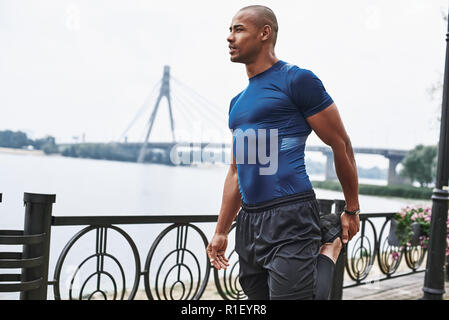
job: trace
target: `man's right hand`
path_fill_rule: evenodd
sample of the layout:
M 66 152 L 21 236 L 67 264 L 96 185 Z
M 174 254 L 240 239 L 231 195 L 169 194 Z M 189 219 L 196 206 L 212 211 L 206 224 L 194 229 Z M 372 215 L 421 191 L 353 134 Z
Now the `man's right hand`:
M 228 260 L 225 256 L 225 252 L 227 245 L 228 240 L 226 234 L 221 234 L 215 233 L 212 239 L 207 247 L 207 253 L 209 257 L 211 263 L 216 269 L 220 270 L 221 268 L 226 269 L 229 265 Z

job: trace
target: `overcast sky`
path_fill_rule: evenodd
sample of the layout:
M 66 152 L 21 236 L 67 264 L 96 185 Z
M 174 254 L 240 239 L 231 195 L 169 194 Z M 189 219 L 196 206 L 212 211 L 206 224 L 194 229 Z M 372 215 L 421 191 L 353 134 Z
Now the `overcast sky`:
M 263 4 L 272 8 L 278 18 L 279 32 L 276 53 L 278 58 L 314 72 L 319 76 L 338 107 L 354 147 L 372 147 L 409 149 L 420 143 L 437 144 L 441 91 L 432 99 L 428 89 L 442 81 L 444 67 L 446 23 L 442 17 L 447 12 L 448 0 L 360 1 L 354 0 L 278 1 L 132 1 L 128 0 L 72 1 L 0 0 L 0 129 L 23 130 L 35 138 L 47 135 L 54 135 L 58 142 L 70 142 L 84 133 L 87 141 L 109 141 L 118 139 L 146 101 L 141 117 L 128 133 L 130 140 L 142 138 L 145 130 L 144 126 L 152 110 L 157 90 L 150 94 L 162 75 L 164 65 L 170 65 L 173 76 L 212 102 L 217 109 L 213 126 L 227 138 L 227 113 L 230 99 L 248 85 L 244 64 L 230 63 L 226 39 L 232 16 L 244 5 Z M 173 110 L 176 128 L 186 133 L 192 120 L 199 119 L 196 109 L 188 110 L 190 105 L 184 92 L 173 84 Z M 167 107 L 165 100 L 161 105 L 150 140 L 170 140 Z M 309 144 L 319 144 L 317 137 L 311 137 Z

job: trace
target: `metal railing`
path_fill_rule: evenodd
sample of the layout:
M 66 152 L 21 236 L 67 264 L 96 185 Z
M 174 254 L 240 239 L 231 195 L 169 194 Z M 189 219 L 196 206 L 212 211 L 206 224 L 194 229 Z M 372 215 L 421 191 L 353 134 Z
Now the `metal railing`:
M 52 216 L 52 205 L 55 201 L 55 195 L 47 195 L 24 193 L 25 211 L 25 225 L 23 231 L 11 230 L 0 230 L 0 245 L 23 245 L 23 252 L 0 252 L 0 269 L 20 268 L 21 273 L 0 274 L 0 292 L 20 292 L 20 299 L 48 299 L 47 286 L 53 286 L 54 299 L 135 299 L 139 289 L 139 285 L 143 280 L 145 299 L 200 299 L 206 290 L 212 268 L 215 288 L 222 299 L 237 300 L 247 298 L 238 283 L 238 257 L 232 247 L 228 246 L 228 257 L 231 263 L 227 270 L 216 270 L 210 263 L 206 253 L 208 240 L 204 232 L 198 225 L 216 223 L 218 215 L 142 216 Z M 361 230 L 341 253 L 337 261 L 330 299 L 342 299 L 344 289 L 373 282 L 367 278 L 375 266 L 382 276 L 374 280 L 381 281 L 424 271 L 419 269 L 426 255 L 426 249 L 420 246 L 409 247 L 402 249 L 389 243 L 386 229 L 395 213 L 378 213 L 374 214 L 360 214 Z M 120 225 L 154 225 L 169 224 L 163 231 L 159 232 L 149 249 L 142 268 L 139 249 L 133 239 Z M 51 229 L 63 226 L 83 226 L 65 245 L 56 263 L 52 280 L 48 280 Z M 114 246 L 107 247 L 109 237 L 126 244 L 133 259 L 125 259 L 126 263 L 132 267 L 134 276 L 130 281 L 120 260 L 111 252 Z M 93 252 L 88 252 L 87 247 L 81 251 L 84 258 L 76 257 L 82 261 L 68 272 L 62 271 L 72 250 L 84 240 L 88 242 L 90 249 L 94 248 Z M 318 199 L 321 212 L 340 214 L 343 210 L 345 202 L 341 200 Z M 404 256 L 408 269 L 405 273 L 397 271 Z M 94 271 L 81 277 L 81 270 L 90 264 Z M 115 266 L 117 277 L 107 270 Z M 63 296 L 63 285 L 69 291 Z M 109 285 L 107 290 L 102 287 L 106 281 Z M 236 231 L 234 223 L 229 233 Z M 126 282 L 133 284 L 129 289 Z

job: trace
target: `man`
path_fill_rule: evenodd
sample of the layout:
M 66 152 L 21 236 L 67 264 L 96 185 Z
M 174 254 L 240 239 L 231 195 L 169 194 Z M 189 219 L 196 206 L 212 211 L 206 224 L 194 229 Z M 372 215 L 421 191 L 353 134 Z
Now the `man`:
M 309 71 L 277 59 L 274 52 L 278 29 L 277 20 L 272 10 L 264 6 L 250 6 L 242 9 L 233 17 L 228 38 L 231 62 L 245 63 L 249 82 L 248 87 L 232 99 L 229 112 L 229 126 L 233 133 L 233 145 L 231 153 L 231 163 L 225 180 L 221 208 L 215 232 L 206 250 L 213 266 L 219 270 L 229 266 L 225 253 L 227 245 L 227 234 L 237 214 L 235 249 L 239 256 L 239 281 L 248 299 L 327 299 L 335 264 L 343 243 L 347 243 L 359 230 L 359 209 L 357 171 L 350 140 L 346 133 L 335 104 L 316 75 Z M 341 184 L 346 202 L 346 208 L 340 219 L 334 214 L 321 217 L 313 189 L 305 170 L 304 159 L 305 140 L 312 130 L 333 150 L 336 172 Z M 264 149 L 267 137 L 270 141 L 268 151 Z M 266 154 L 277 156 L 267 161 Z

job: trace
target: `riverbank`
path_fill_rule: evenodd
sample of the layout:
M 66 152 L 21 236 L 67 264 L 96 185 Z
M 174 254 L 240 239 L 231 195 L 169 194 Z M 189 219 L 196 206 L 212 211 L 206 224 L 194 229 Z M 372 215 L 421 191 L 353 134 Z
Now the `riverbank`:
M 387 196 L 404 198 L 415 199 L 422 199 L 429 200 L 432 195 L 432 188 L 424 188 L 416 187 L 408 185 L 379 185 L 363 184 L 359 184 L 359 194 L 381 196 Z M 312 181 L 312 185 L 316 188 L 338 191 L 342 191 L 341 184 L 337 181 Z
M 0 147 L 0 153 L 10 154 L 23 155 L 37 155 L 41 156 L 46 154 L 41 150 L 32 150 L 13 148 L 6 148 Z

